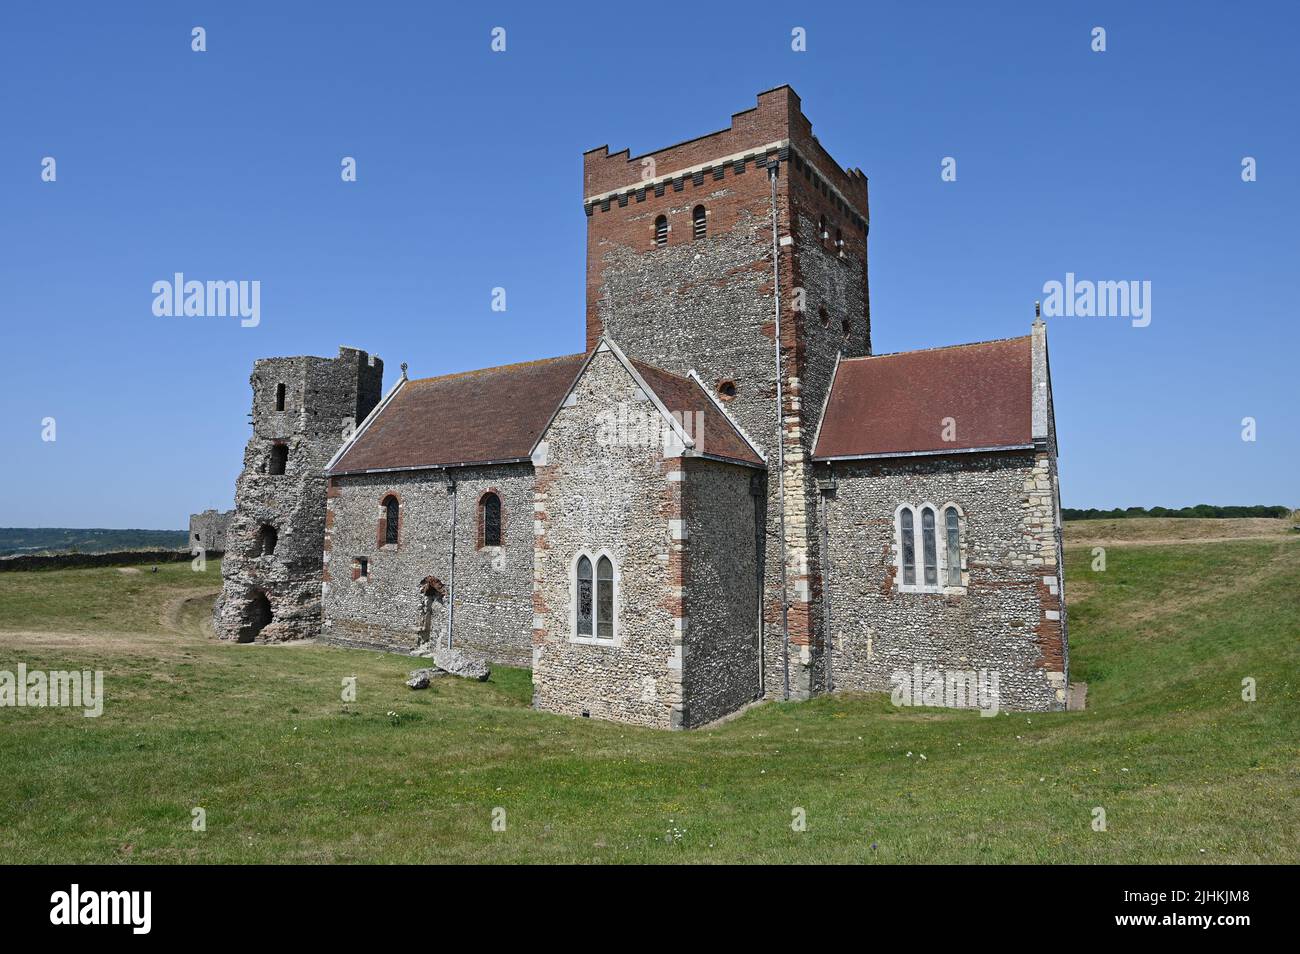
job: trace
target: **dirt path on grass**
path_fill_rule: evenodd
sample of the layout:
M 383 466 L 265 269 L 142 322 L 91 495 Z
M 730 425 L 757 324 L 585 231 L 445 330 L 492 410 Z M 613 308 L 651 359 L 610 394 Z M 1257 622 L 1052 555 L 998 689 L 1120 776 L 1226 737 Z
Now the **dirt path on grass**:
M 206 588 L 183 590 L 168 598 L 161 608 L 158 619 L 162 632 L 120 631 L 86 631 L 7 629 L 0 630 L 0 645 L 50 649 L 101 650 L 114 653 L 159 655 L 178 658 L 190 653 L 190 638 L 206 639 L 215 638 L 209 612 L 201 611 L 202 604 L 209 604 L 220 593 L 220 589 Z
M 200 589 L 182 591 L 168 599 L 161 609 L 159 623 L 164 629 L 178 634 L 211 637 L 215 636 L 210 614 L 198 614 L 199 604 L 214 600 L 222 591 L 218 588 L 204 588 Z

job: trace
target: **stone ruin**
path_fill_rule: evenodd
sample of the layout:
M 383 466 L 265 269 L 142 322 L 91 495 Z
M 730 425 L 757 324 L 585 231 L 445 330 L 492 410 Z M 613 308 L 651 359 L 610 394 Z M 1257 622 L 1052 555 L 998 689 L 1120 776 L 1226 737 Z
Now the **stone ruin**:
M 340 348 L 337 359 L 304 356 L 256 360 L 251 377 L 253 433 L 245 447 L 244 466 L 236 482 L 235 505 L 226 533 L 222 591 L 214 610 L 214 627 L 219 638 L 241 642 L 274 642 L 317 637 L 321 626 L 321 595 L 326 509 L 326 466 L 337 449 L 381 399 L 383 362 L 358 349 Z
M 216 556 L 222 554 L 226 549 L 227 533 L 234 511 L 218 511 L 214 509 L 210 509 L 189 516 L 189 546 L 192 551 L 204 551 L 207 556 Z

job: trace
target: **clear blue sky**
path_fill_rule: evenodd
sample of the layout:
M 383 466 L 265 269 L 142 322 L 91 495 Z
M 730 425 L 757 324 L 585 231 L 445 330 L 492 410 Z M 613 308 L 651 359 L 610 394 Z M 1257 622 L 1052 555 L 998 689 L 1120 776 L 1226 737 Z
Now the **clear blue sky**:
M 1049 323 L 1065 506 L 1300 503 L 1296 309 L 1300 87 L 1296 4 L 952 3 L 633 5 L 170 2 L 6 5 L 0 25 L 0 304 L 4 349 L 0 525 L 180 528 L 195 509 L 230 506 L 248 427 L 250 365 L 259 356 L 333 353 L 343 343 L 382 355 L 390 385 L 404 360 L 416 377 L 582 350 L 585 219 L 581 207 L 581 152 L 604 143 L 638 153 L 721 128 L 761 90 L 789 82 L 831 154 L 869 175 L 872 207 L 870 266 L 875 351 L 895 351 L 1026 333 L 1045 281 L 1079 278 L 1152 281 L 1152 324 L 1136 329 L 1125 319 L 1063 318 Z M 261 280 L 261 326 L 243 329 L 235 319 L 155 318 L 151 285 L 179 270 L 194 278 Z M 357 158 L 359 182 L 340 181 L 341 157 Z M 1258 159 L 1258 182 L 1241 182 L 1242 157 Z M 193 26 L 206 27 L 208 52 L 190 51 Z M 42 157 L 57 158 L 57 182 L 40 181 Z M 940 181 L 942 157 L 957 158 L 957 182 Z M 508 289 L 508 311 L 490 310 L 492 287 Z M 507 52 L 490 52 L 492 27 L 506 28 Z M 1107 29 L 1107 52 L 1090 51 L 1092 27 Z M 795 26 L 807 29 L 808 51 L 789 49 Z M 41 420 L 57 419 L 57 442 L 41 441 Z M 1257 418 L 1257 441 L 1240 440 L 1245 416 Z

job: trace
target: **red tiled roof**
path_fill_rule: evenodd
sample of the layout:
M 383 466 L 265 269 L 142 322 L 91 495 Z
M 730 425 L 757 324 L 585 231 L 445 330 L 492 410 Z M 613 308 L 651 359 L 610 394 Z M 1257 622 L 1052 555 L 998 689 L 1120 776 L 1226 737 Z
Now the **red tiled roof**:
M 821 422 L 814 453 L 816 459 L 932 452 L 940 453 L 981 448 L 1021 446 L 1032 444 L 1032 337 L 1028 336 L 974 344 L 841 360 Z M 955 419 L 955 441 L 943 441 L 944 418 Z
M 733 423 L 698 382 L 688 377 L 682 377 L 629 357 L 631 364 L 668 410 L 675 415 L 678 421 L 695 442 L 696 448 L 700 453 L 742 462 L 764 468 L 765 461 L 758 456 Z M 702 412 L 702 417 L 697 419 L 694 412 Z
M 578 354 L 408 381 L 330 470 L 331 474 L 390 468 L 435 467 L 527 458 L 551 416 L 567 392 L 586 356 Z

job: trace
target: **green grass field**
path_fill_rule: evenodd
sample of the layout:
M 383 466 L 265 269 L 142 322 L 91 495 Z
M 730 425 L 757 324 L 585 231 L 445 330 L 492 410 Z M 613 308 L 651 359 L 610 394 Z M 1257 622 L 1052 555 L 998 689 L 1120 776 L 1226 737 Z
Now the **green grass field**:
M 486 684 L 444 678 L 420 693 L 402 685 L 411 659 L 317 646 L 238 646 L 216 642 L 203 629 L 220 570 L 197 576 L 186 563 L 131 574 L 114 568 L 0 574 L 0 669 L 104 669 L 107 699 L 102 717 L 90 720 L 74 709 L 0 709 L 0 858 L 7 862 L 857 862 L 1296 863 L 1300 858 L 1300 536 L 1110 547 L 1105 573 L 1092 572 L 1090 547 L 1071 547 L 1067 562 L 1073 679 L 1090 683 L 1087 712 L 980 717 L 975 713 L 892 708 L 885 696 L 835 696 L 806 703 L 763 705 L 713 730 L 667 733 L 533 712 L 527 671 L 499 669 Z M 340 702 L 341 681 L 356 675 L 358 701 Z M 1256 679 L 1258 701 L 1242 701 L 1241 682 Z M 190 830 L 195 807 L 206 810 L 207 831 Z M 1093 808 L 1105 808 L 1107 831 L 1092 830 Z M 806 811 L 806 832 L 790 827 L 795 808 Z M 493 810 L 505 809 L 505 831 L 493 831 Z

